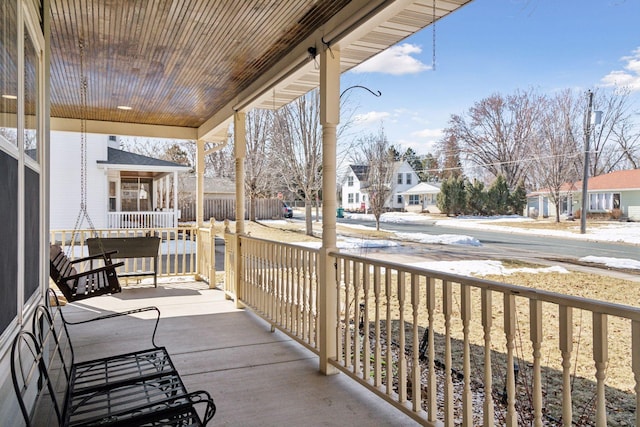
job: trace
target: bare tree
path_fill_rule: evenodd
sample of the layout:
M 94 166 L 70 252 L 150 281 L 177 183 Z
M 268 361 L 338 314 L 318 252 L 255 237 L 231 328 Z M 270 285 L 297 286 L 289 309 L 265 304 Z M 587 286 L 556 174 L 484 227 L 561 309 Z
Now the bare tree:
M 504 97 L 500 94 L 496 94 L 480 101 L 470 108 L 465 116 L 453 115 L 445 132 L 446 137 L 455 137 L 461 149 L 467 160 L 487 170 L 495 177 L 503 175 L 507 181 L 510 189 L 515 188 L 519 181 L 524 181 L 527 176 L 527 170 L 528 164 L 520 160 L 528 157 L 532 141 L 535 137 L 536 121 L 540 113 L 540 106 L 542 97 L 531 91 L 526 92 L 518 91 L 514 94 Z
M 296 194 L 301 194 L 304 198 L 305 203 L 306 235 L 313 235 L 312 210 L 313 201 L 317 197 L 322 185 L 322 131 L 319 112 L 320 102 L 318 90 L 313 90 L 277 111 L 275 121 L 273 141 L 281 178 L 288 190 Z
M 383 128 L 380 127 L 379 132 L 365 137 L 361 141 L 361 147 L 365 163 L 368 167 L 366 182 L 362 188 L 368 195 L 370 208 L 375 218 L 376 224 L 376 229 L 380 230 L 380 218 L 383 212 L 387 201 L 391 193 L 391 186 L 394 164 L 394 151 L 392 150 Z
M 249 218 L 251 221 L 255 221 L 256 215 L 256 199 L 263 197 L 267 197 L 273 194 L 276 177 L 274 173 L 274 169 L 271 165 L 272 154 L 271 151 L 271 136 L 273 128 L 273 120 L 274 114 L 271 110 L 253 109 L 246 116 L 246 156 L 245 161 L 246 167 L 245 184 L 246 194 L 250 201 Z
M 438 151 L 442 166 L 441 178 L 443 181 L 449 178 L 456 178 L 463 175 L 460 154 L 460 148 L 456 136 L 452 134 L 449 134 L 438 143 L 439 148 Z
M 615 134 L 621 154 L 624 158 L 622 167 L 636 169 L 640 168 L 640 132 L 637 125 L 629 120 L 624 120 L 615 132 Z
M 638 136 L 637 129 L 634 136 L 631 116 L 633 112 L 629 101 L 629 90 L 617 90 L 606 91 L 600 90 L 594 91 L 593 109 L 602 111 L 602 117 L 601 124 L 594 127 L 590 144 L 590 151 L 589 170 L 590 176 L 598 176 L 624 167 L 625 162 L 629 160 L 628 153 L 640 150 L 638 146 Z
M 579 179 L 580 164 L 582 159 L 579 148 L 581 137 L 582 102 L 574 96 L 570 90 L 565 90 L 545 102 L 540 122 L 539 135 L 532 147 L 532 153 L 535 159 L 532 163 L 532 179 L 539 188 L 543 188 L 549 191 L 549 197 L 555 206 L 556 223 L 560 221 L 560 211 L 562 199 L 569 193 L 562 192 L 563 184 L 570 182 L 574 182 Z

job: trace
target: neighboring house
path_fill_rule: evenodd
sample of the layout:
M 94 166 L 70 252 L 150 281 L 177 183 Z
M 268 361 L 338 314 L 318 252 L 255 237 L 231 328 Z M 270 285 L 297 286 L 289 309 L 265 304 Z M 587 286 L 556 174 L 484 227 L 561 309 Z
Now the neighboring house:
M 404 197 L 405 205 L 405 210 L 409 212 L 418 212 L 441 213 L 437 206 L 437 196 L 440 192 L 440 183 L 432 183 L 421 182 L 400 194 Z
M 365 211 L 367 207 L 366 199 L 367 195 L 362 190 L 362 186 L 366 185 L 368 166 L 364 165 L 349 165 L 344 177 L 341 188 L 341 207 L 347 211 Z
M 173 207 L 177 205 L 178 187 L 178 173 L 190 170 L 190 167 L 171 162 L 140 155 L 120 150 L 117 137 L 105 135 L 90 134 L 86 136 L 86 211 L 95 229 L 114 228 L 162 227 L 176 227 L 180 212 Z M 50 226 L 51 230 L 74 229 L 80 212 L 81 195 L 81 134 L 73 132 L 51 132 L 50 191 Z M 90 228 L 87 219 L 83 218 L 79 228 Z
M 587 179 L 588 213 L 610 213 L 615 209 L 620 209 L 622 216 L 635 221 L 640 221 L 640 169 L 616 171 Z M 527 215 L 535 217 L 546 217 L 555 215 L 555 206 L 551 200 L 548 190 L 540 190 L 527 195 Z M 582 180 L 575 183 L 565 183 L 561 188 L 561 199 L 560 214 L 565 215 L 571 215 L 581 208 L 582 192 Z
M 341 195 L 342 207 L 347 211 L 367 211 L 369 206 L 368 203 L 368 195 L 366 191 L 368 167 L 367 165 L 349 165 L 341 186 Z M 391 189 L 391 194 L 384 206 L 391 210 L 404 210 L 406 205 L 405 201 L 404 192 L 414 186 L 419 182 L 418 176 L 408 162 L 404 161 L 394 162 L 393 171 L 389 185 Z

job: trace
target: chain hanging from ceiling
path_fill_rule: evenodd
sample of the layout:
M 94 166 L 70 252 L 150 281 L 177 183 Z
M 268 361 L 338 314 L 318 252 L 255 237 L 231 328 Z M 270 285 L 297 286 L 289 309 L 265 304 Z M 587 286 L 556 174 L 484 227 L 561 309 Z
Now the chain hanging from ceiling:
M 88 83 L 84 68 L 85 62 L 85 42 L 81 35 L 79 39 L 80 67 L 80 102 L 81 108 L 80 131 L 80 209 L 73 230 L 71 242 L 73 244 L 84 220 L 86 220 L 95 237 L 99 237 L 87 209 L 87 115 L 87 99 Z
M 436 71 L 436 0 L 433 0 L 432 5 L 432 71 Z

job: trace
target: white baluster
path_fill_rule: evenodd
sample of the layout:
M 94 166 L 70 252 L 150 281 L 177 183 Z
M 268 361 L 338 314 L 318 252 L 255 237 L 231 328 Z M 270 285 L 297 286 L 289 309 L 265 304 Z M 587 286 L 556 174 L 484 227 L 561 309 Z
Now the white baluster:
M 562 421 L 564 427 L 572 427 L 572 411 L 571 380 L 571 359 L 573 347 L 573 313 L 571 307 L 559 305 L 559 346 L 562 357 L 562 364 L 563 370 L 562 375 L 563 379 L 562 394 Z
M 515 296 L 511 294 L 504 294 L 504 329 L 506 338 L 507 352 L 506 370 L 507 370 L 506 388 L 507 392 L 507 408 L 506 423 L 508 427 L 517 427 L 517 413 L 515 407 L 516 393 L 514 367 L 514 353 L 515 343 L 514 343 L 516 327 L 515 326 Z
M 530 339 L 532 343 L 533 367 L 533 395 L 534 427 L 542 427 L 542 394 L 541 371 L 541 346 L 543 337 L 542 322 L 542 302 L 538 300 L 530 300 Z
M 606 427 L 607 423 L 606 403 L 605 388 L 606 368 L 608 360 L 607 323 L 607 315 L 594 312 L 593 315 L 593 357 L 596 369 L 596 388 L 597 392 L 596 397 L 596 427 Z
M 481 291 L 481 307 L 482 323 L 484 335 L 484 384 L 485 396 L 483 406 L 483 426 L 488 427 L 494 425 L 494 403 L 492 395 L 492 387 L 493 389 L 492 378 L 491 349 L 492 308 L 492 294 L 490 290 L 483 288 Z
M 415 274 L 411 274 L 411 305 L 413 317 L 412 334 L 412 368 L 412 399 L 414 412 L 418 412 L 421 408 L 422 397 L 421 374 L 421 366 L 419 360 L 419 344 L 420 340 L 418 332 L 419 322 L 419 318 L 420 298 L 419 293 L 420 289 L 419 276 Z
M 464 375 L 463 396 L 463 425 L 468 426 L 473 426 L 473 401 L 471 389 L 470 342 L 469 334 L 470 334 L 469 326 L 471 318 L 471 287 L 461 284 L 461 315 L 463 326 L 463 371 Z
M 452 360 L 451 337 L 451 329 L 452 297 L 452 288 L 451 283 L 447 281 L 443 281 L 442 287 L 443 295 L 443 311 L 445 327 L 445 374 L 445 385 L 444 387 L 445 395 L 444 399 L 445 403 L 445 426 L 454 426 L 454 412 L 453 408 L 454 396 L 452 377 Z

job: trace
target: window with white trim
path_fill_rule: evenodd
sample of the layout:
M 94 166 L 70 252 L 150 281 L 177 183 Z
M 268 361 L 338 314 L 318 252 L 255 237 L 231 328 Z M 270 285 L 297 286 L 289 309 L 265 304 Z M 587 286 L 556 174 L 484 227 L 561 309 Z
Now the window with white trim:
M 403 184 L 403 175 L 402 173 L 398 173 L 397 176 L 397 184 Z
M 406 184 L 412 184 L 412 175 L 411 173 L 407 173 L 406 176 Z
M 420 204 L 419 195 L 415 194 L 411 194 L 413 195 L 409 195 L 409 205 L 418 205 Z
M 352 193 L 348 193 L 348 203 L 353 203 L 354 201 L 354 194 Z
M 354 177 L 351 175 L 350 174 L 347 178 L 347 186 L 352 187 L 354 184 Z

